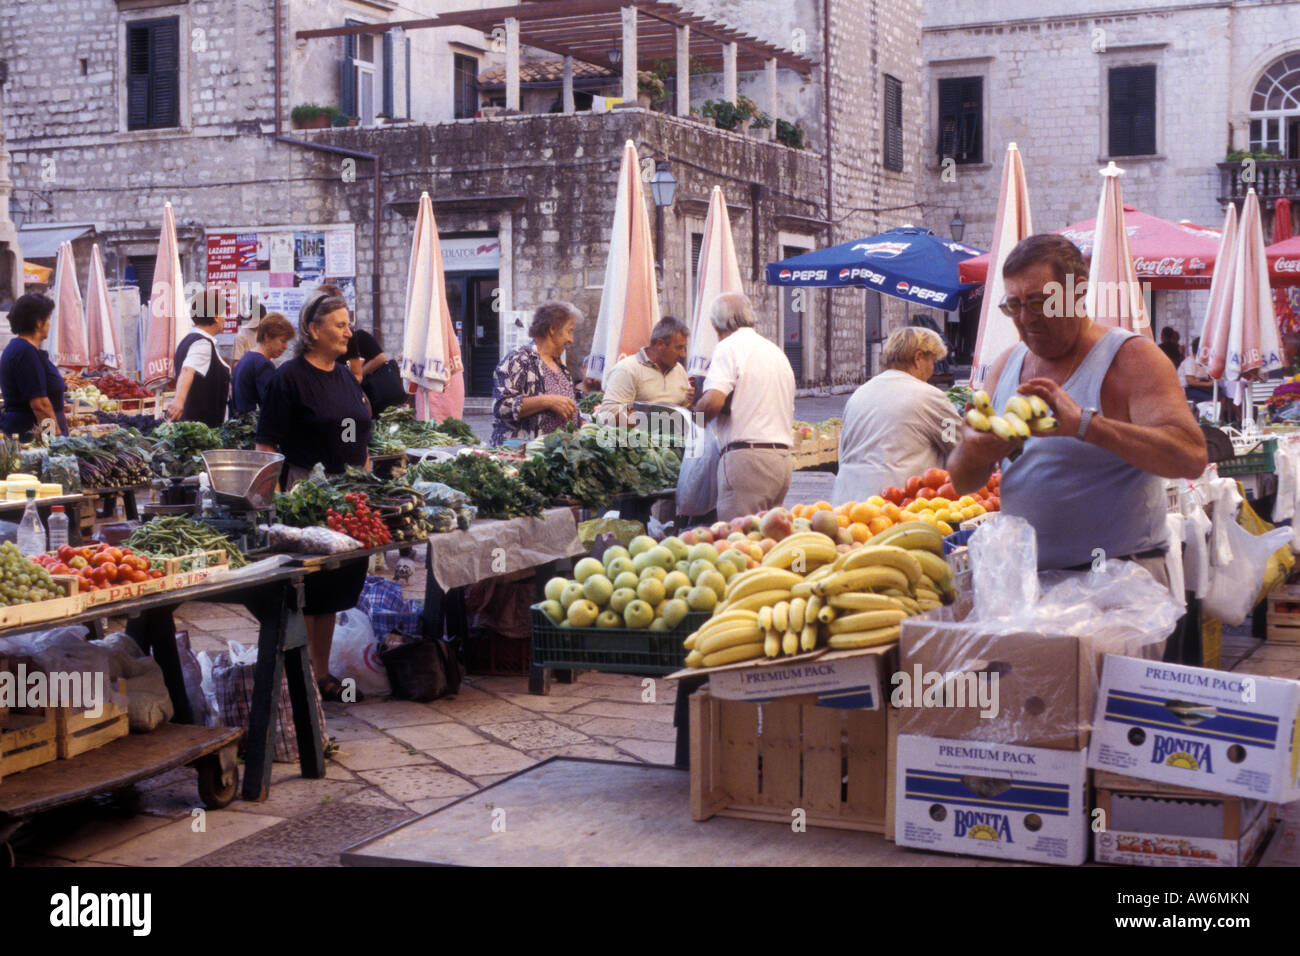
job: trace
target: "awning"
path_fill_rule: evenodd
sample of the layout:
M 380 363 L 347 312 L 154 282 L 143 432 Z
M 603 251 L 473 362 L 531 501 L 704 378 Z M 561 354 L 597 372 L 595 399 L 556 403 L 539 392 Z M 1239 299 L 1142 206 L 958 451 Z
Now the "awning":
M 57 258 L 59 246 L 66 241 L 73 241 L 93 232 L 95 228 L 93 224 L 35 224 L 22 226 L 18 231 L 18 243 L 25 260 Z

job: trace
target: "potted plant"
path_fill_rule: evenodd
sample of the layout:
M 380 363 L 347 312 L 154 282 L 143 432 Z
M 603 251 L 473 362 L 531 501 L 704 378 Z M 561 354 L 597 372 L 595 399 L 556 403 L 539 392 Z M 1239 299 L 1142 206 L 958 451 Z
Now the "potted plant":
M 649 71 L 638 71 L 638 89 L 637 102 L 640 107 L 649 109 L 666 99 L 666 89 L 663 78 L 656 73 Z
M 778 142 L 795 149 L 803 149 L 805 145 L 805 133 L 801 126 L 794 124 L 782 119 L 776 119 L 776 137 Z
M 333 127 L 342 127 L 357 126 L 360 118 L 341 112 L 336 112 L 333 118 Z
M 750 119 L 749 131 L 753 132 L 757 131 L 763 134 L 758 137 L 766 140 L 767 136 L 765 131 L 771 128 L 773 124 L 772 117 L 760 110 Z
M 723 100 L 716 101 L 710 99 L 704 103 L 702 112 L 704 116 L 712 119 L 717 128 L 727 130 L 736 130 L 742 120 L 741 116 L 736 104 Z
M 290 114 L 294 127 L 298 129 L 318 129 L 328 127 L 334 119 L 338 111 L 333 107 L 320 105 L 312 103 L 306 103 L 294 107 Z

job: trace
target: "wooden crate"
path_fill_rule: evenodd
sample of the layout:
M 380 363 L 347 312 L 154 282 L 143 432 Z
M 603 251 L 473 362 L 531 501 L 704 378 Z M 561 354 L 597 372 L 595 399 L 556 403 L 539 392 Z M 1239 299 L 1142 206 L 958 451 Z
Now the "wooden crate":
M 78 592 L 78 579 L 74 576 L 57 575 L 54 580 L 64 586 L 67 592 L 65 597 L 36 602 L 0 607 L 0 629 L 23 625 L 38 624 L 61 619 L 81 613 L 87 606 L 87 594 Z
M 1222 634 L 1223 626 L 1221 621 L 1210 616 L 1202 614 L 1201 621 L 1201 638 L 1202 666 L 1214 669 L 1220 669 L 1222 657 Z
M 57 737 L 57 753 L 59 759 L 69 759 L 102 746 L 129 733 L 129 721 L 127 709 L 105 699 L 100 715 L 94 718 L 88 713 L 69 707 L 54 708 Z M 126 692 L 125 681 L 119 681 L 118 690 L 122 695 Z
M 803 809 L 807 825 L 884 833 L 886 817 L 888 710 L 849 710 L 817 706 L 813 695 L 782 698 L 761 704 L 713 699 L 705 687 L 690 697 L 691 815 L 697 822 L 719 816 L 792 824 L 796 809 Z
M 40 712 L 30 713 L 11 711 L 5 727 L 0 732 L 0 780 L 12 774 L 53 761 L 57 758 L 57 730 L 53 710 L 47 708 Z
M 1275 589 L 1267 595 L 1267 625 L 1266 634 L 1267 640 L 1285 643 L 1300 643 L 1300 584 L 1289 584 Z

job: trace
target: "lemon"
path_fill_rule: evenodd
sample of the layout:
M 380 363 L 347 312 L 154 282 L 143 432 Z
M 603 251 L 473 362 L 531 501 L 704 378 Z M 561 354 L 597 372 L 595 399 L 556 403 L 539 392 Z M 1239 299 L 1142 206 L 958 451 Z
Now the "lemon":
M 946 536 L 954 533 L 954 529 L 947 523 L 943 521 L 939 521 L 937 525 L 941 533 Z

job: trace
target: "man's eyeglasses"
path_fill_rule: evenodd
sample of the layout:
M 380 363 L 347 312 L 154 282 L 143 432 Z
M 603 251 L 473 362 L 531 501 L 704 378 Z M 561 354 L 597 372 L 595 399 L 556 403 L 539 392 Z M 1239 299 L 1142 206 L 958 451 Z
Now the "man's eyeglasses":
M 1047 296 L 1033 296 L 1023 301 L 1016 298 L 1004 297 L 997 307 L 1008 317 L 1017 318 L 1023 310 L 1027 310 L 1034 316 L 1040 318 L 1044 316 Z

